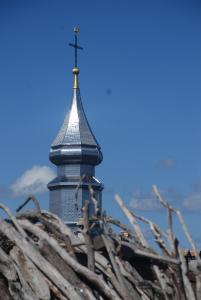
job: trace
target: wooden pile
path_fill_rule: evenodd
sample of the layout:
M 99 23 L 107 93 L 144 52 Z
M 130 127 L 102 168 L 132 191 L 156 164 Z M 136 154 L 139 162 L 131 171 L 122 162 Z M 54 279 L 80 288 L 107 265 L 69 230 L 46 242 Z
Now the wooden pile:
M 83 219 L 76 231 L 69 228 L 55 215 L 49 212 L 41 210 L 35 196 L 30 196 L 24 204 L 19 208 L 15 217 L 5 205 L 0 206 L 8 215 L 8 219 L 0 221 L 0 300 L 56 300 L 73 299 L 77 300 L 86 299 L 90 300 L 101 299 L 110 299 L 115 300 L 126 299 L 145 300 L 174 299 L 197 300 L 201 299 L 201 265 L 199 255 L 182 217 L 181 213 L 170 206 L 161 196 L 155 185 L 153 189 L 157 198 L 167 211 L 168 219 L 168 229 L 166 233 L 150 220 L 137 216 L 126 207 L 122 199 L 117 194 L 115 199 L 131 224 L 131 228 L 108 216 L 98 216 L 98 211 L 95 200 L 93 198 L 96 214 L 93 218 L 88 218 L 88 200 L 83 208 Z M 187 262 L 177 240 L 174 236 L 172 222 L 173 215 L 177 216 L 195 255 L 193 266 Z M 148 225 L 153 235 L 154 241 L 159 248 L 158 252 L 149 245 L 137 221 L 143 222 Z M 31 200 L 35 203 L 35 209 L 18 212 Z M 118 234 L 114 227 L 118 228 L 122 231 Z

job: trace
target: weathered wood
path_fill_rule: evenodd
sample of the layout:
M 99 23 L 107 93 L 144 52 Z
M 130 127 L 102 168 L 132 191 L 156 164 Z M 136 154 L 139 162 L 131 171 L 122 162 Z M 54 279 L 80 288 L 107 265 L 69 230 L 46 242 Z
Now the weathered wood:
M 169 257 L 156 254 L 149 252 L 144 251 L 136 248 L 130 243 L 124 241 L 120 241 L 120 244 L 126 246 L 131 249 L 132 249 L 134 255 L 141 257 L 143 257 L 147 259 L 150 259 L 156 262 L 161 263 L 169 264 L 178 265 L 180 264 L 179 260 Z
M 89 270 L 93 271 L 93 273 L 95 269 L 94 254 L 94 250 L 92 240 L 90 234 L 89 217 L 88 212 L 89 206 L 89 202 L 90 201 L 86 200 L 83 209 L 83 218 L 84 232 L 84 236 L 87 249 L 87 261 Z
M 40 215 L 39 218 L 39 220 L 48 230 L 50 232 L 57 238 L 65 243 L 66 249 L 68 253 L 76 259 L 76 258 L 73 247 L 71 243 L 70 238 L 68 235 L 64 235 L 60 233 L 51 221 L 47 220 L 46 219 L 43 215 Z
M 42 274 L 41 273 L 30 260 L 23 253 L 19 248 L 15 247 L 11 250 L 10 255 L 17 265 L 23 277 L 31 287 L 34 292 L 39 299 L 48 300 L 50 299 L 50 293 L 49 288 Z
M 16 270 L 13 265 L 12 262 L 11 258 L 0 248 L 0 274 L 1 274 L 9 281 L 16 281 L 17 279 L 17 274 Z
M 48 262 L 44 259 L 33 245 L 32 245 L 23 237 L 9 224 L 2 220 L 0 220 L 0 231 L 1 231 L 12 241 L 16 243 L 16 244 L 34 264 L 38 267 L 41 272 L 45 273 L 48 278 L 58 287 L 67 298 L 72 299 L 77 299 L 81 300 L 81 297 L 75 292 L 75 288 L 65 280 L 61 274 Z
M 15 217 L 11 212 L 9 208 L 4 205 L 5 204 L 0 203 L 0 207 L 3 211 L 4 209 L 5 214 L 6 212 L 7 214 L 8 215 L 10 219 L 13 223 L 16 228 L 23 237 L 26 237 L 27 236 L 23 229 L 20 227 Z
M 162 294 L 163 294 L 165 300 L 168 300 L 168 297 L 166 287 L 166 283 L 163 277 L 164 277 L 164 274 L 162 277 L 162 275 L 159 269 L 155 264 L 153 267 L 153 269 L 155 273 L 157 278 L 162 290 Z
M 196 274 L 195 279 L 196 277 L 196 299 L 201 299 L 201 274 Z
M 17 285 L 15 282 L 9 282 L 9 290 L 12 296 L 15 300 L 22 300 L 20 299 L 29 300 L 40 300 L 37 296 L 36 294 L 31 288 L 23 276 L 19 269 L 17 265 L 15 265 L 15 267 L 17 271 L 19 280 Z
M 121 289 L 119 284 L 113 272 L 112 273 L 110 262 L 105 258 L 106 257 L 102 255 L 98 252 L 95 252 L 95 265 L 98 270 L 102 273 L 110 280 L 111 284 L 115 290 L 116 290 L 119 295 L 121 295 Z M 79 248 L 82 252 L 87 253 L 87 249 L 86 246 L 79 246 Z
M 119 269 L 115 260 L 114 253 L 114 248 L 111 244 L 109 238 L 108 240 L 107 235 L 102 234 L 102 238 L 104 242 L 105 246 L 109 256 L 111 264 L 114 270 L 116 277 L 119 282 L 121 289 L 121 297 L 126 300 L 128 300 L 129 299 L 131 295 L 130 296 L 126 288 L 125 284 L 124 279 Z
M 55 285 L 50 281 L 46 278 L 46 281 L 52 294 L 54 295 L 54 298 L 52 299 L 61 300 L 67 300 L 67 299 Z
M 110 216 L 105 218 L 106 222 L 110 223 L 122 229 L 126 232 L 137 242 L 136 238 L 134 234 L 133 230 L 132 230 L 127 226 L 118 220 L 115 219 Z
M 116 194 L 115 197 L 116 200 L 122 210 L 127 217 L 130 222 L 133 226 L 134 229 L 136 233 L 136 235 L 139 239 L 142 245 L 146 248 L 150 248 L 148 243 L 145 238 L 138 224 L 137 224 L 135 216 L 130 211 L 126 206 L 120 196 Z M 161 287 L 165 300 L 168 300 L 166 292 L 164 289 L 164 283 L 162 279 L 162 275 L 157 265 L 153 265 L 153 267 L 152 268 L 159 283 Z
M 116 203 L 117 202 L 124 213 L 133 227 L 137 237 L 139 241 L 140 242 L 141 242 L 144 247 L 148 247 L 148 244 L 141 230 L 136 221 L 136 219 L 132 214 L 128 208 L 127 208 L 122 199 L 117 193 L 115 196 Z
M 13 261 L 6 253 L 5 254 L 1 248 L 0 250 L 0 274 L 2 274 L 7 281 L 6 288 L 4 289 L 8 290 L 8 295 L 9 295 L 15 300 L 25 299 L 28 300 L 38 300 L 37 296 L 36 295 L 29 287 L 26 283 L 20 271 L 14 263 L 13 265 Z M 1 281 L 1 284 L 3 284 L 3 281 Z
M 139 291 L 138 287 L 136 286 L 136 282 L 129 272 L 128 273 L 124 267 L 123 263 L 116 254 L 115 258 L 119 271 L 122 275 L 122 277 L 124 277 L 124 282 L 124 283 L 129 290 L 129 294 L 133 296 L 134 299 L 139 300 L 143 299 L 144 300 L 148 300 L 148 296 L 147 298 L 146 295 Z M 125 279 L 129 279 L 127 280 L 125 280 Z
M 36 213 L 40 213 L 41 210 L 40 205 L 37 199 L 34 195 L 30 194 L 27 198 L 24 203 L 17 208 L 16 212 L 18 212 L 23 208 L 31 201 L 34 203 L 35 207 L 35 209 Z
M 55 215 L 49 212 L 41 210 L 39 203 L 34 196 L 27 199 L 20 209 L 30 201 L 34 202 L 35 208 L 18 213 L 16 218 L 6 206 L 0 205 L 11 221 L 0 220 L 0 300 L 67 300 L 71 299 L 102 300 L 110 299 L 121 300 L 129 299 L 141 300 L 198 300 L 201 296 L 201 275 L 200 260 L 197 249 L 180 212 L 171 207 L 161 196 L 155 186 L 154 190 L 159 201 L 165 208 L 167 212 L 168 233 L 162 230 L 152 221 L 137 215 L 128 208 L 120 197 L 116 196 L 117 202 L 131 224 L 132 229 L 111 217 L 99 215 L 97 204 L 94 201 L 94 214 L 93 219 L 89 219 L 87 206 L 89 202 L 85 203 L 84 212 L 82 220 L 83 229 L 78 227 L 76 234 Z M 194 251 L 194 260 L 186 263 L 183 253 L 178 246 L 177 240 L 174 236 L 172 222 L 175 215 L 179 220 L 185 234 Z M 155 242 L 160 248 L 160 253 L 152 249 L 142 232 L 140 222 L 144 223 L 150 229 Z M 100 236 L 96 237 L 102 241 L 96 248 L 92 242 L 94 241 L 93 230 L 94 223 L 100 225 Z M 112 231 L 111 224 L 123 229 L 123 233 L 118 234 Z M 95 218 L 96 223 L 90 221 Z
M 188 278 L 186 274 L 187 274 L 187 270 L 186 263 L 181 251 L 180 247 L 178 247 L 178 253 L 181 263 L 180 268 L 181 266 L 181 271 L 183 282 L 186 298 L 187 299 L 196 300 L 196 298 L 191 285 Z
M 34 226 L 29 222 L 25 220 L 19 220 L 19 223 L 25 228 L 33 233 L 38 236 L 42 239 L 46 240 L 46 242 L 53 247 L 53 248 L 72 269 L 79 274 L 85 277 L 99 289 L 101 293 L 103 293 L 106 297 L 110 299 L 114 299 L 113 295 L 112 295 L 111 291 L 105 282 L 101 280 L 98 276 L 87 268 L 81 265 L 74 260 L 65 250 L 60 247 L 56 240 L 51 237 L 46 233 L 40 229 L 35 226 Z
M 193 250 L 200 265 L 201 265 L 201 260 L 200 258 L 194 242 L 191 236 L 187 226 L 180 211 L 176 209 L 175 209 L 167 202 L 164 199 L 161 195 L 156 186 L 157 185 L 153 185 L 153 190 L 157 198 L 162 205 L 167 209 L 173 211 L 171 212 L 175 212 L 182 227 L 184 233 L 186 237 L 186 238 L 191 246 Z M 173 225 L 169 226 L 172 227 L 172 226 Z M 173 233 L 170 234 L 173 235 Z
M 86 286 L 86 285 L 77 275 L 73 270 L 73 269 L 69 267 L 52 247 L 44 240 L 42 240 L 39 244 L 40 253 L 48 260 L 51 265 L 55 267 L 68 282 L 74 286 L 76 290 L 79 294 L 81 289 L 81 294 L 86 300 L 89 299 L 94 299 L 94 297 L 91 290 L 89 286 Z M 90 296 L 87 295 L 91 294 L 90 295 Z
M 6 281 L 1 274 L 0 272 L 0 300 L 13 300 L 13 298 L 10 293 L 8 287 L 6 283 Z
M 132 215 L 137 219 L 148 225 L 155 239 L 155 241 L 163 252 L 164 255 L 170 256 L 170 252 L 167 248 L 163 239 L 161 238 L 164 237 L 167 239 L 168 239 L 168 234 L 167 234 L 158 226 L 148 219 L 144 217 L 136 215 L 134 212 L 131 212 Z
M 96 216 L 98 215 L 100 210 L 97 199 L 96 199 L 94 195 L 94 191 L 90 183 L 88 187 L 88 188 L 91 200 L 93 202 L 94 208 L 94 216 L 98 217 Z
M 69 227 L 65 224 L 62 221 L 58 216 L 48 211 L 43 210 L 41 213 L 42 213 L 42 215 L 46 220 L 47 221 L 51 222 L 51 224 L 55 226 L 55 227 L 60 233 L 69 237 L 71 241 L 72 245 L 73 244 L 79 241 L 79 238 L 76 238 L 75 236 Z

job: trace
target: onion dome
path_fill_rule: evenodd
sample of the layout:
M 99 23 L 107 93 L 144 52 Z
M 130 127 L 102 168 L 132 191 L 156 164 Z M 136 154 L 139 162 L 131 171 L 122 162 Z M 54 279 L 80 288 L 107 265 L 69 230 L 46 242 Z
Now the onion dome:
M 78 83 L 78 79 L 79 69 L 75 66 L 73 69 L 74 80 L 72 101 L 70 107 L 70 108 L 65 117 L 64 122 L 58 134 L 52 144 L 50 150 L 49 157 L 50 161 L 56 165 L 69 164 L 86 164 L 97 165 L 101 162 L 103 157 L 102 154 L 101 149 L 91 129 L 85 114 L 81 100 L 80 91 Z

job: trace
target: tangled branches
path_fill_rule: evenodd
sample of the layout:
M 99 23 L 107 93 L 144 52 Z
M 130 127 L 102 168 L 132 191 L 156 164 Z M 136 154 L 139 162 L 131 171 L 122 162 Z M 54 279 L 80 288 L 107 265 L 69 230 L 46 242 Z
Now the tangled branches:
M 55 215 L 41 209 L 37 200 L 34 196 L 30 196 L 20 208 L 15 217 L 5 205 L 0 206 L 8 215 L 8 220 L 0 219 L 0 299 L 5 300 L 45 300 L 84 299 L 93 300 L 97 299 L 128 300 L 132 299 L 139 300 L 163 299 L 188 300 L 201 299 L 201 280 L 200 257 L 180 212 L 171 207 L 161 196 L 155 185 L 153 190 L 157 198 L 167 211 L 168 227 L 167 232 L 163 231 L 158 225 L 143 217 L 138 216 L 127 208 L 121 197 L 116 194 L 115 198 L 121 209 L 130 222 L 131 228 L 109 216 L 101 216 L 95 208 L 97 214 L 91 219 L 88 215 L 88 201 L 86 201 L 83 210 L 83 217 L 76 230 L 72 230 Z M 174 235 L 172 221 L 174 216 L 178 217 L 184 232 L 195 254 L 195 259 L 192 266 L 186 259 L 177 239 Z M 155 243 L 159 247 L 159 251 L 154 250 L 149 244 L 142 231 L 139 222 L 145 223 L 151 230 Z M 21 212 L 22 208 L 30 201 L 34 201 L 35 209 Z M 120 229 L 120 233 L 114 230 L 114 226 Z M 93 196 L 93 203 L 96 204 L 96 200 Z

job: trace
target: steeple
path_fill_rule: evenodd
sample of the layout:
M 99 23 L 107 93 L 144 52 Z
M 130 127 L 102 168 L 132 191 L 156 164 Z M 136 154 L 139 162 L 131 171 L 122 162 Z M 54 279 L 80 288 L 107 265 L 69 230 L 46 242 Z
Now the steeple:
M 65 163 L 90 163 L 94 165 L 98 165 L 102 160 L 102 154 L 98 143 L 91 129 L 86 117 L 83 107 L 80 94 L 80 90 L 78 86 L 78 68 L 73 68 L 74 79 L 73 90 L 73 94 L 70 108 L 65 117 L 64 122 L 58 134 L 53 142 L 51 146 L 50 155 L 50 159 L 54 164 L 59 165 Z
M 76 224 L 78 218 L 82 216 L 81 209 L 85 200 L 90 200 L 89 186 L 93 188 L 97 199 L 101 208 L 101 191 L 103 187 L 101 183 L 95 178 L 95 170 L 94 166 L 99 164 L 102 160 L 102 156 L 101 149 L 90 127 L 83 108 L 78 81 L 79 69 L 77 65 L 77 49 L 84 49 L 78 45 L 77 40 L 78 28 L 74 28 L 75 38 L 75 44 L 68 44 L 75 48 L 75 64 L 73 70 L 73 93 L 70 108 L 67 112 L 62 126 L 51 146 L 49 157 L 50 161 L 57 166 L 58 176 L 51 182 L 47 185 L 50 191 L 50 211 L 57 214 L 66 222 Z M 78 211 L 74 204 L 74 196 L 76 188 L 79 185 L 80 186 L 78 196 Z M 93 213 L 93 203 L 91 203 L 90 211 Z

